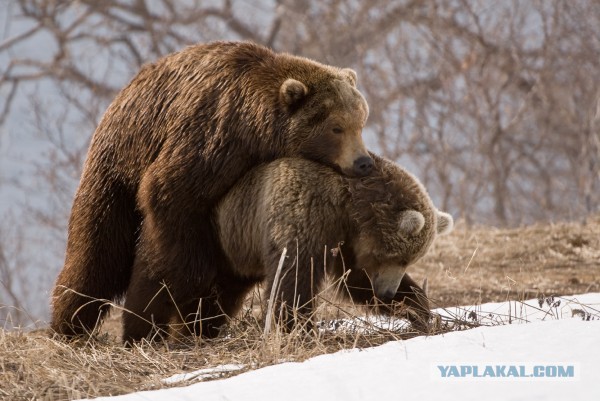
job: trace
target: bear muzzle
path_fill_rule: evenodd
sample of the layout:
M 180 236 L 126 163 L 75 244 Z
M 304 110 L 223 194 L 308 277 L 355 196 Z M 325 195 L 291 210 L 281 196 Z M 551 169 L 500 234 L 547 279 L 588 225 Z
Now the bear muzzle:
M 373 170 L 374 166 L 374 162 L 372 158 L 368 156 L 362 156 L 355 160 L 353 164 L 353 171 L 356 176 L 366 176 L 370 175 Z
M 394 299 L 406 270 L 406 268 L 396 265 L 388 266 L 378 271 L 374 276 L 372 280 L 373 290 L 378 299 L 385 303 L 389 303 Z

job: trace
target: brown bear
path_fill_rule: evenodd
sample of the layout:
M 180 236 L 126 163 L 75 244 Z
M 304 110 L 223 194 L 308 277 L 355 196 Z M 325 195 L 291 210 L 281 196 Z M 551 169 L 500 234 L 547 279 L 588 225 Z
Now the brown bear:
M 124 314 L 124 337 L 129 340 L 138 340 L 149 334 L 152 327 L 164 327 L 176 313 L 190 316 L 197 311 L 202 298 L 202 318 L 220 314 L 220 308 L 208 302 L 216 279 L 223 280 L 222 268 L 227 262 L 220 247 L 211 211 L 237 180 L 254 166 L 280 157 L 291 156 L 311 159 L 349 175 L 364 176 L 370 173 L 373 164 L 360 136 L 368 113 L 367 103 L 356 87 L 356 75 L 351 69 L 341 69 L 296 56 L 277 53 L 256 44 L 244 42 L 216 42 L 190 47 L 145 66 L 117 96 L 109 107 L 94 134 L 71 212 L 65 262 L 53 292 L 51 326 L 58 334 L 73 335 L 92 333 L 109 309 L 109 301 L 118 300 L 126 294 L 125 308 L 131 312 Z M 236 299 L 243 290 L 231 285 L 224 293 Z
M 436 209 L 419 180 L 395 163 L 373 155 L 375 163 L 373 174 L 363 178 L 350 178 L 339 174 L 330 168 L 307 160 L 290 158 L 280 159 L 257 168 L 243 177 L 221 201 L 216 209 L 216 218 L 220 240 L 231 267 L 215 291 L 226 295 L 220 299 L 225 313 L 233 315 L 242 304 L 244 291 L 236 298 L 230 298 L 232 288 L 249 288 L 248 283 L 266 282 L 269 295 L 283 248 L 287 249 L 287 258 L 278 283 L 279 302 L 295 309 L 292 315 L 287 308 L 274 314 L 283 317 L 287 326 L 295 324 L 285 316 L 310 316 L 314 296 L 327 275 L 335 279 L 345 278 L 344 293 L 356 303 L 370 305 L 389 305 L 376 308 L 386 314 L 392 313 L 395 305 L 403 304 L 409 312 L 408 318 L 420 328 L 425 327 L 429 316 L 429 303 L 422 288 L 405 272 L 407 267 L 424 255 L 437 235 L 450 232 L 454 223 L 451 216 Z

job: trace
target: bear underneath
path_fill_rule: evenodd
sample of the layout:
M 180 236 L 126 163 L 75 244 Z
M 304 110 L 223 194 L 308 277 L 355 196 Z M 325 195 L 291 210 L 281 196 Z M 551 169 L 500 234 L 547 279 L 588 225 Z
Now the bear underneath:
M 131 312 L 123 315 L 125 339 L 136 341 L 147 336 L 153 327 L 163 327 L 178 313 L 188 317 L 196 313 L 200 299 L 208 299 L 214 290 L 214 283 L 222 281 L 227 260 L 221 249 L 211 214 L 215 206 L 239 178 L 260 163 L 288 156 L 310 159 L 351 176 L 366 176 L 374 165 L 360 137 L 368 114 L 367 104 L 356 86 L 356 74 L 351 70 L 324 65 L 308 59 L 274 52 L 259 45 L 243 42 L 216 42 L 190 47 L 145 66 L 117 96 L 107 110 L 93 136 L 70 216 L 65 263 L 53 290 L 51 328 L 67 336 L 93 333 L 109 309 L 110 301 L 120 300 L 127 293 L 125 308 Z M 207 319 L 219 315 L 222 305 L 204 303 L 201 316 Z
M 287 308 L 274 314 L 282 317 L 288 328 L 295 325 L 293 316 L 310 317 L 314 299 L 327 275 L 335 280 L 345 278 L 342 294 L 359 304 L 375 306 L 380 313 L 391 314 L 399 304 L 409 307 L 408 318 L 419 328 L 426 328 L 429 317 L 429 304 L 424 292 L 405 271 L 407 267 L 424 255 L 437 235 L 447 233 L 452 229 L 453 219 L 449 214 L 437 211 L 419 180 L 393 162 L 374 156 L 374 172 L 366 178 L 348 178 L 325 166 L 301 159 L 281 159 L 257 168 L 242 178 L 223 199 L 216 210 L 220 241 L 230 263 L 230 269 L 215 284 L 215 293 L 224 313 L 232 317 L 239 309 L 246 294 L 255 283 L 266 282 L 269 295 L 283 249 L 287 248 L 287 255 L 278 285 L 277 300 Z

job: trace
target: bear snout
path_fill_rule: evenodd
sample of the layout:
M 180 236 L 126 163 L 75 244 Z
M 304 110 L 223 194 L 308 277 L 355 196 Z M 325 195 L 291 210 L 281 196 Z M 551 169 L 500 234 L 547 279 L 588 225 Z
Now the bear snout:
M 355 160 L 353 164 L 353 172 L 358 176 L 365 176 L 370 175 L 373 170 L 374 162 L 372 158 L 368 156 L 362 156 Z
M 389 290 L 384 293 L 380 295 L 377 295 L 377 299 L 383 303 L 384 304 L 391 304 L 394 299 L 396 292 L 391 290 Z
M 389 303 L 395 296 L 405 272 L 406 268 L 394 265 L 382 267 L 375 275 L 372 280 L 373 290 L 376 297 L 385 303 Z

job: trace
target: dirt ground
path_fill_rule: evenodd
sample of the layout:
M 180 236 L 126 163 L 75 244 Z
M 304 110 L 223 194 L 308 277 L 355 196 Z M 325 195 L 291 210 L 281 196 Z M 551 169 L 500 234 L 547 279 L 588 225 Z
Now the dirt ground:
M 480 303 L 493 301 L 520 300 L 552 295 L 568 295 L 590 292 L 600 292 L 600 215 L 590 216 L 586 223 L 574 223 L 539 224 L 522 228 L 500 229 L 485 227 L 468 228 L 459 222 L 452 233 L 446 237 L 439 237 L 433 248 L 425 258 L 407 271 L 420 281 L 427 277 L 430 297 L 436 306 L 448 306 Z

